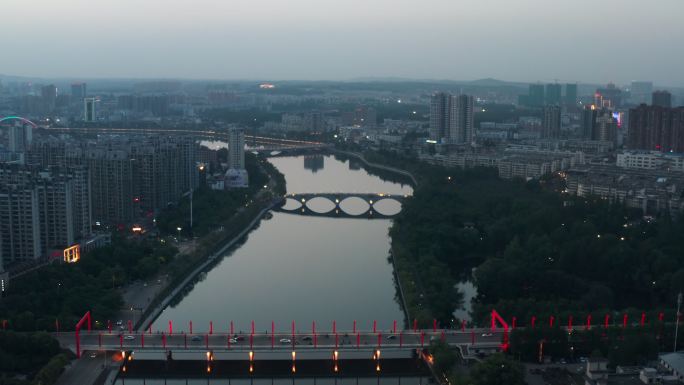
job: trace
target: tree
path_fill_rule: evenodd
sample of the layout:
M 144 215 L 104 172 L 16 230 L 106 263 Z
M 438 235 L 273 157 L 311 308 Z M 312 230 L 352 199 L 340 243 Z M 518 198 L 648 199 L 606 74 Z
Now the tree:
M 502 354 L 495 354 L 474 366 L 470 373 L 471 381 L 474 385 L 499 385 L 503 384 L 510 385 L 524 385 L 524 369 L 521 364 L 510 359 L 509 357 Z
M 430 345 L 429 350 L 433 357 L 433 366 L 436 371 L 445 374 L 449 374 L 457 359 L 457 355 L 449 346 L 449 345 L 442 341 L 435 341 Z

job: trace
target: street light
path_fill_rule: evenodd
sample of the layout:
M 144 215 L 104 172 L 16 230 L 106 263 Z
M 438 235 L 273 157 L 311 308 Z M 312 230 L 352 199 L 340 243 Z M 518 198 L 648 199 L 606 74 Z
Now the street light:
M 181 232 L 182 228 L 181 227 L 177 227 L 178 235 L 177 241 L 179 244 L 180 240 Z

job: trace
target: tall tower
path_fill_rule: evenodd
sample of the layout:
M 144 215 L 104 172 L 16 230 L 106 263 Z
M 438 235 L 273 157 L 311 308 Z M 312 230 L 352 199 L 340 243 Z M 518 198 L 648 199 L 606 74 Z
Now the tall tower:
M 652 93 L 652 106 L 658 106 L 668 108 L 672 107 L 672 97 L 670 92 L 666 91 L 656 91 Z
M 466 95 L 450 96 L 449 130 L 448 136 L 450 143 L 459 144 L 470 144 L 473 142 L 474 134 L 474 100 L 472 96 Z
M 560 137 L 561 119 L 561 110 L 559 106 L 555 105 L 551 105 L 544 107 L 544 112 L 542 126 L 543 130 L 542 134 L 542 138 L 547 139 L 557 139 Z
M 448 135 L 449 115 L 449 111 L 450 95 L 443 92 L 438 92 L 433 95 L 431 99 L 430 110 L 430 117 L 429 138 L 434 141 L 439 142 L 445 139 Z
M 84 121 L 87 122 L 94 122 L 96 119 L 96 108 L 95 110 L 96 99 L 94 98 L 84 98 Z
M 545 104 L 550 105 L 561 105 L 561 98 L 562 92 L 561 85 L 556 83 L 546 84 L 545 97 Z
M 245 155 L 244 151 L 245 141 L 245 137 L 244 130 L 240 128 L 231 128 L 229 131 L 229 169 L 241 170 L 245 169 Z

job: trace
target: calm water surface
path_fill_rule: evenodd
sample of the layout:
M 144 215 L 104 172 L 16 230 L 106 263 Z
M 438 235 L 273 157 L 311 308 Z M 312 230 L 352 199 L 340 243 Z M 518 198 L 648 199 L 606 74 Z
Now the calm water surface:
M 274 212 L 272 219 L 262 221 L 258 228 L 251 232 L 243 245 L 226 256 L 175 305 L 164 310 L 153 326 L 155 330 L 166 329 L 169 320 L 173 320 L 175 331 L 188 331 L 189 321 L 193 321 L 193 331 L 207 331 L 212 320 L 215 332 L 227 331 L 232 320 L 236 331 L 248 332 L 254 319 L 257 331 L 270 331 L 272 320 L 279 331 L 289 331 L 293 320 L 300 331 L 310 330 L 314 320 L 318 331 L 330 330 L 333 320 L 337 321 L 338 330 L 351 329 L 355 319 L 359 328 L 371 329 L 373 320 L 377 320 L 379 329 L 389 330 L 396 319 L 402 325 L 403 314 L 395 298 L 392 266 L 388 261 L 390 220 L 346 219 L 313 217 Z M 274 157 L 269 160 L 286 176 L 288 193 L 342 192 L 379 192 L 395 194 L 412 194 L 411 186 L 386 181 L 369 174 L 352 161 L 340 161 L 331 156 Z M 363 212 L 366 202 L 349 200 L 341 208 L 350 211 Z M 318 211 L 328 211 L 330 203 L 320 199 L 311 202 L 311 208 Z M 378 210 L 390 212 L 400 209 L 396 203 L 386 202 Z

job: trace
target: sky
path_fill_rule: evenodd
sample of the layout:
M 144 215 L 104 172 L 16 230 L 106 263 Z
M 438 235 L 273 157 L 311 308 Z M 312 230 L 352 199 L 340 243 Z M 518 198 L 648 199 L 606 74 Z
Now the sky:
M 0 30 L 0 74 L 26 76 L 80 78 L 98 77 L 287 80 L 344 80 L 369 77 L 470 80 L 489 78 L 527 82 L 546 81 L 626 84 L 633 80 L 651 80 L 660 85 L 684 86 L 683 0 L 455 0 L 45 0 L 0 0 L 1 17 Z

